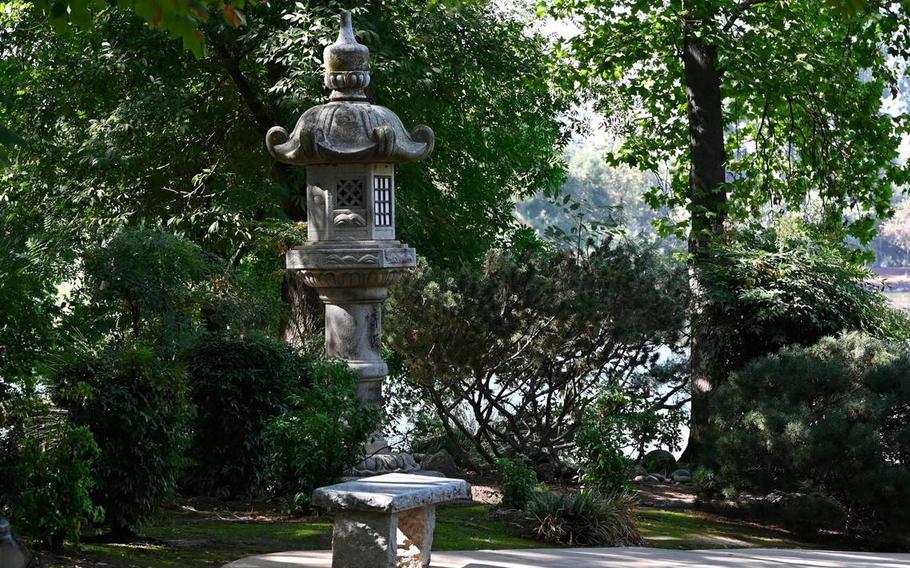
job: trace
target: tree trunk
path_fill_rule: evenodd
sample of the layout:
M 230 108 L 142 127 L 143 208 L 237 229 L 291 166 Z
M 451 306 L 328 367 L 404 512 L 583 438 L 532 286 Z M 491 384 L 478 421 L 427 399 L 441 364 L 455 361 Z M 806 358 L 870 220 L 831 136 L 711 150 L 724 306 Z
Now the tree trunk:
M 291 271 L 286 271 L 282 285 L 282 293 L 283 301 L 288 307 L 282 327 L 282 337 L 285 342 L 293 346 L 307 351 L 321 349 L 321 345 L 314 345 L 312 340 L 318 337 L 323 327 L 323 306 L 316 289 L 305 285 L 299 272 Z
M 282 325 L 282 335 L 284 340 L 297 348 L 308 348 L 307 340 L 315 335 L 321 328 L 323 308 L 317 291 L 304 285 L 299 274 L 287 271 L 282 284 L 282 297 L 288 310 Z M 261 92 L 253 86 L 243 71 L 241 65 L 242 56 L 235 51 L 219 35 L 212 35 L 210 42 L 223 64 L 225 71 L 232 81 L 250 113 L 250 117 L 256 128 L 263 137 L 271 127 L 277 125 L 277 118 L 261 96 Z M 272 169 L 272 176 L 288 189 L 288 197 L 285 201 L 283 209 L 290 221 L 306 221 L 305 199 L 295 199 L 295 194 L 305 193 L 305 176 L 295 175 L 288 165 L 275 162 Z
M 683 57 L 688 98 L 689 148 L 691 161 L 690 178 L 690 200 L 689 204 L 691 223 L 688 245 L 690 256 L 690 282 L 693 300 L 690 320 L 692 329 L 690 346 L 691 416 L 689 441 L 683 456 L 686 462 L 695 463 L 703 457 L 705 439 L 710 415 L 710 394 L 714 386 L 710 372 L 712 351 L 709 330 L 705 325 L 701 316 L 703 310 L 702 295 L 704 288 L 699 269 L 708 246 L 723 233 L 727 197 L 723 186 L 726 177 L 721 85 L 721 76 L 717 66 L 717 45 L 706 44 L 696 34 L 700 20 L 691 20 L 687 23 Z

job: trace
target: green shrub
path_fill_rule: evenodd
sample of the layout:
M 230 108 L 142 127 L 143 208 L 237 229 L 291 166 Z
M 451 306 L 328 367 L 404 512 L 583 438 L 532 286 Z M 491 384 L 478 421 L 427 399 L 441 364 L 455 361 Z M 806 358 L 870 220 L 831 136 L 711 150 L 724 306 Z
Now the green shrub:
M 683 265 L 672 263 L 655 248 L 640 246 L 631 240 L 616 238 L 583 255 L 552 250 L 490 251 L 481 268 L 468 266 L 444 270 L 423 266 L 395 287 L 389 310 L 389 346 L 402 356 L 407 381 L 415 387 L 417 404 L 404 399 L 416 412 L 431 410 L 442 423 L 455 457 L 468 468 L 480 471 L 494 468 L 505 447 L 515 455 L 526 455 L 542 481 L 574 475 L 574 439 L 586 402 L 595 399 L 606 381 L 623 386 L 636 380 L 634 375 L 659 365 L 661 350 L 682 344 L 688 288 Z M 471 447 L 477 452 L 460 451 L 460 432 L 473 432 Z M 468 394 L 470 403 L 455 405 Z
M 625 455 L 615 435 L 612 422 L 607 420 L 602 421 L 589 418 L 582 423 L 577 434 L 576 440 L 579 464 L 581 471 L 580 479 L 584 487 L 607 492 L 629 487 L 630 483 L 628 472 L 631 461 Z
M 186 356 L 191 399 L 196 409 L 190 453 L 192 464 L 181 486 L 197 493 L 221 497 L 242 497 L 265 488 L 268 475 L 268 453 L 264 438 L 265 424 L 286 409 L 293 389 L 302 387 L 305 365 L 285 343 L 262 336 L 233 337 L 221 335 L 211 335 L 203 338 Z
M 536 473 L 523 458 L 509 459 L 504 458 L 497 461 L 497 467 L 501 478 L 502 506 L 508 509 L 524 509 L 533 493 L 537 478 Z
M 103 507 L 113 534 L 128 534 L 158 511 L 165 499 L 173 494 L 186 443 L 186 427 L 189 411 L 183 374 L 172 366 L 161 361 L 150 348 L 140 345 L 110 347 L 99 353 L 84 351 L 59 368 L 56 375 L 56 401 L 68 410 L 72 423 L 89 428 L 102 453 L 92 468 L 96 483 L 92 495 L 95 502 Z
M 716 442 L 717 474 L 728 487 L 728 494 L 741 493 L 765 494 L 775 491 L 823 495 L 835 499 L 845 511 L 850 530 L 897 531 L 910 529 L 910 349 L 854 332 L 839 338 L 826 338 L 810 348 L 786 348 L 777 354 L 754 361 L 717 390 L 717 402 L 713 425 Z
M 97 521 L 102 511 L 93 505 L 89 493 L 92 484 L 91 467 L 98 456 L 99 450 L 88 430 L 68 423 L 66 414 L 49 405 L 44 395 L 28 384 L 12 385 L 0 383 L 0 479 L 0 514 L 7 515 L 31 545 L 59 550 L 66 540 L 77 542 L 84 521 Z
M 702 266 L 705 281 L 711 284 L 705 290 L 704 328 L 711 331 L 708 344 L 714 346 L 711 355 L 715 368 L 710 371 L 721 380 L 755 358 L 764 356 L 790 345 L 812 346 L 823 337 L 847 331 L 861 331 L 880 338 L 900 340 L 910 336 L 910 318 L 890 306 L 887 298 L 867 285 L 870 272 L 853 258 L 844 245 L 786 218 L 774 228 L 755 233 L 743 232 L 727 243 L 715 246 Z
M 532 530 L 535 537 L 546 542 L 567 546 L 631 546 L 643 544 L 637 529 L 635 512 L 636 500 L 632 492 L 622 491 L 606 496 L 590 491 L 585 491 L 563 495 L 548 491 L 535 493 L 529 501 L 527 510 L 532 524 Z
M 10 516 L 19 530 L 31 543 L 58 551 L 62 548 L 65 540 L 78 542 L 83 523 L 101 520 L 102 511 L 93 505 L 89 492 L 93 483 L 90 469 L 100 453 L 88 428 L 74 427 L 64 421 L 54 423 L 45 423 L 35 429 L 35 435 L 26 436 L 21 442 L 15 473 L 20 493 L 13 499 Z
M 363 406 L 357 399 L 357 377 L 348 367 L 337 363 L 319 361 L 310 364 L 308 371 L 310 386 L 292 395 L 288 411 L 270 420 L 266 427 L 266 442 L 269 449 L 276 492 L 289 498 L 290 508 L 295 511 L 307 510 L 311 504 L 311 493 L 315 488 L 331 483 L 364 458 L 364 445 L 369 436 L 381 426 L 379 408 Z
M 680 424 L 687 418 L 680 405 L 673 405 L 671 400 L 661 401 L 659 393 L 664 393 L 677 387 L 686 380 L 676 363 L 654 367 L 647 373 L 634 374 L 626 384 L 609 384 L 601 390 L 598 398 L 585 413 L 576 436 L 577 453 L 576 458 L 580 471 L 580 481 L 587 487 L 606 494 L 630 488 L 629 474 L 631 461 L 624 450 L 631 448 L 641 459 L 646 447 L 654 445 L 665 447 L 678 448 L 680 440 Z M 649 472 L 662 471 L 646 463 Z
M 135 340 L 141 339 L 172 355 L 188 345 L 195 336 L 197 325 L 197 307 L 205 292 L 205 283 L 211 268 L 202 251 L 194 244 L 163 231 L 142 229 L 132 229 L 120 233 L 105 245 L 86 255 L 85 262 L 87 284 L 92 294 L 90 305 L 97 312 L 95 327 L 102 322 Z

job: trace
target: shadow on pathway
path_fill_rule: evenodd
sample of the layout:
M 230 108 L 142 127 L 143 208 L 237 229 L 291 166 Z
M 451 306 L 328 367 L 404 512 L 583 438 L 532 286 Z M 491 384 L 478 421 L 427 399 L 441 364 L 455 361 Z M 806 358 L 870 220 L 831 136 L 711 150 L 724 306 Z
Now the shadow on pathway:
M 432 568 L 702 568 L 774 568 L 795 567 L 818 568 L 910 568 L 910 554 L 885 554 L 858 552 L 761 549 L 733 550 L 683 551 L 646 548 L 601 548 L 597 549 L 544 549 L 433 553 Z M 287 552 L 251 557 L 228 564 L 225 568 L 331 568 L 331 555 L 329 551 L 311 552 Z

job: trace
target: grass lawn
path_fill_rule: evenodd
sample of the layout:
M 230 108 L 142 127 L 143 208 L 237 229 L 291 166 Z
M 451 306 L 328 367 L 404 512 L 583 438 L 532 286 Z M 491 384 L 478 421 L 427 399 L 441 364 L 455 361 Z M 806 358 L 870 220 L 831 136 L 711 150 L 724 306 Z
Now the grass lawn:
M 144 532 L 148 542 L 128 544 L 90 542 L 82 544 L 80 551 L 63 557 L 45 559 L 45 566 L 92 568 L 99 567 L 184 568 L 214 567 L 250 555 L 291 550 L 328 549 L 331 543 L 331 521 L 320 517 L 298 520 L 233 520 L 183 512 L 172 512 L 163 520 L 147 527 Z M 784 532 L 688 510 L 673 511 L 641 509 L 639 526 L 647 546 L 678 549 L 741 547 L 797 547 L 801 545 Z M 491 516 L 494 505 L 472 505 L 439 508 L 434 550 L 456 550 L 540 548 L 548 544 L 524 537 L 516 524 Z
M 658 548 L 681 549 L 735 548 L 744 547 L 785 548 L 794 548 L 804 546 L 785 531 L 736 520 L 729 520 L 718 516 L 690 510 L 671 510 L 645 509 L 639 512 L 639 529 L 648 546 Z
M 89 568 L 99 566 L 158 568 L 196 568 L 206 566 L 217 566 L 250 555 L 291 550 L 308 550 L 327 549 L 331 547 L 331 519 L 323 517 L 294 520 L 273 520 L 257 521 L 221 519 L 181 512 L 171 512 L 165 519 L 144 528 L 143 535 L 147 541 L 128 544 L 117 543 L 83 542 L 74 554 L 44 560 L 50 566 Z M 546 545 L 521 536 L 519 528 L 502 521 L 488 519 L 493 506 L 487 505 L 442 507 L 438 511 L 434 550 L 467 550 L 540 547 Z

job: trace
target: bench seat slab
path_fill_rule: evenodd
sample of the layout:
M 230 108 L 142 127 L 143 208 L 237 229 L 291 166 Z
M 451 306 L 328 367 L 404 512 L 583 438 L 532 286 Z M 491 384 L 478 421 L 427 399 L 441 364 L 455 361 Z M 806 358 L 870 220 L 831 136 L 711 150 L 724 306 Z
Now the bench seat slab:
M 345 482 L 316 489 L 313 495 L 315 505 L 331 511 L 354 510 L 392 513 L 420 507 L 471 498 L 470 486 L 466 481 L 462 480 L 396 473 L 383 475 Z

